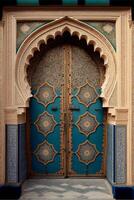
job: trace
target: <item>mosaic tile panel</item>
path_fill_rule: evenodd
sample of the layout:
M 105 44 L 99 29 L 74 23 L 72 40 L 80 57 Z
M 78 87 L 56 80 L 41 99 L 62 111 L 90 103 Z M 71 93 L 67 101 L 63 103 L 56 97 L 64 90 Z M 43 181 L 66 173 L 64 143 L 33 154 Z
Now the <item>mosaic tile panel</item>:
M 107 166 L 107 172 L 106 170 L 107 176 L 107 178 L 111 184 L 112 183 L 114 182 L 114 125 L 110 124 L 109 123 L 107 130 L 107 164 L 106 162 Z
M 126 126 L 122 125 L 108 125 L 108 136 L 107 155 L 107 177 L 108 179 L 111 183 L 122 184 L 126 183 Z
M 7 145 L 6 150 L 7 148 L 7 172 L 6 179 L 8 183 L 17 183 L 18 181 L 18 125 L 6 125 L 6 131 Z
M 17 25 L 17 43 L 16 45 L 17 51 L 21 45 L 26 38 L 34 31 L 45 24 L 46 24 L 52 21 L 50 20 L 46 21 L 40 21 L 36 22 L 30 21 L 32 22 L 28 21 L 18 22 Z M 107 38 L 115 49 L 116 49 L 116 38 L 115 27 L 115 23 L 113 22 L 96 22 L 86 21 L 82 21 L 85 23 L 93 27 L 99 31 L 105 36 L 107 37 Z
M 86 21 L 82 21 L 85 23 L 91 26 L 97 30 L 98 31 L 102 33 L 110 42 L 114 48 L 115 50 L 116 48 L 116 32 L 115 23 L 113 22 L 96 22 Z
M 116 125 L 115 128 L 115 182 L 119 184 L 127 183 L 126 182 L 126 171 L 127 171 L 126 166 L 127 162 L 126 164 L 126 153 L 127 149 L 126 145 L 126 141 L 127 137 L 126 139 L 127 127 L 124 125 Z
M 26 178 L 27 173 L 27 169 L 26 154 L 26 124 L 19 124 L 18 127 L 18 133 L 19 145 L 18 149 L 19 147 L 19 182 L 23 182 Z
M 51 21 L 36 22 L 24 21 L 22 22 L 18 22 L 17 25 L 17 43 L 16 45 L 17 51 L 21 45 L 26 38 L 34 31 L 43 25 Z

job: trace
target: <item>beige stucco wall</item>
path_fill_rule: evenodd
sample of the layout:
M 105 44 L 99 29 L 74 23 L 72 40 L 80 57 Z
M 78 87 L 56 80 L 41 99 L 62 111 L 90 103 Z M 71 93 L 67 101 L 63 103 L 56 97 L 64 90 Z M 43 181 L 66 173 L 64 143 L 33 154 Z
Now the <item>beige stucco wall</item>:
M 133 35 L 134 33 L 134 25 L 132 26 L 131 19 L 131 10 L 93 10 L 81 11 L 79 10 L 75 11 L 67 10 L 63 11 L 35 10 L 27 11 L 12 9 L 5 9 L 3 20 L 0 24 L 0 98 L 0 119 L 1 124 L 0 129 L 0 183 L 3 183 L 5 178 L 5 124 L 15 124 L 19 123 L 18 119 L 24 120 L 25 122 L 25 118 L 20 116 L 25 112 L 24 104 L 21 105 L 22 100 L 21 99 L 20 91 L 16 90 L 15 86 L 16 78 L 16 71 L 15 73 L 16 61 L 18 55 L 16 55 L 16 24 L 17 20 L 40 20 L 44 19 L 46 20 L 51 19 L 55 20 L 65 16 L 73 17 L 77 19 L 94 20 L 104 20 L 109 21 L 111 20 L 116 22 L 116 30 L 117 52 L 116 51 L 115 56 L 117 67 L 116 71 L 117 79 L 117 83 L 113 89 L 113 93 L 108 98 L 108 104 L 107 104 L 109 116 L 108 118 L 108 122 L 114 124 L 120 124 L 127 125 L 127 184 L 129 185 L 134 184 L 134 163 L 133 159 L 134 145 L 134 136 L 132 144 L 132 139 L 134 127 L 134 106 L 133 109 L 133 114 L 132 111 L 132 100 L 134 105 L 134 88 L 133 91 L 133 100 L 132 97 L 132 77 L 134 77 L 134 71 L 132 75 L 132 57 L 131 46 L 132 48 L 131 32 L 133 26 Z M 134 36 L 133 38 L 133 60 L 134 58 Z M 20 102 L 19 108 L 15 101 Z M 3 26 L 4 28 L 4 39 L 3 36 Z M 110 106 L 110 101 L 113 102 Z M 131 178 L 133 173 L 133 179 Z M 4 49 L 3 46 L 3 41 L 4 43 Z M 26 62 L 24 59 L 24 64 Z M 111 74 L 106 75 L 110 76 Z M 133 66 L 134 69 L 134 63 Z
M 5 127 L 3 126 L 4 122 L 4 95 L 3 90 L 4 92 L 3 83 L 3 79 L 4 75 L 3 70 L 3 41 L 4 43 L 3 38 L 3 27 L 4 25 L 2 21 L 0 23 L 0 164 L 1 162 L 0 169 L 0 184 L 2 184 L 5 180 L 5 175 L 4 177 L 5 171 L 5 144 L 4 146 L 5 142 Z
M 134 23 L 133 21 L 132 28 L 132 84 L 131 82 L 132 86 L 132 172 L 133 170 L 132 179 L 134 184 Z

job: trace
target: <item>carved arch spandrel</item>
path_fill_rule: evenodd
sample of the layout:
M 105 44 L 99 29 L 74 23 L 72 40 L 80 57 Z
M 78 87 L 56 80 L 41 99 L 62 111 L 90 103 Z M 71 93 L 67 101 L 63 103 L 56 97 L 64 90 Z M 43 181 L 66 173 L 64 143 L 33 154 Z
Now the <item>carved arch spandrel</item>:
M 114 49 L 108 40 L 103 35 L 93 28 L 73 18 L 67 17 L 63 17 L 47 24 L 41 27 L 34 32 L 26 38 L 26 39 L 22 44 L 17 54 L 16 67 L 16 93 L 19 94 L 19 98 L 21 103 L 16 102 L 17 106 L 25 107 L 28 106 L 28 99 L 30 98 L 31 94 L 31 90 L 27 80 L 27 67 L 29 64 L 30 58 L 34 56 L 34 52 L 38 50 L 39 52 L 40 50 L 40 46 L 42 43 L 47 44 L 47 40 L 50 38 L 56 39 L 54 38 L 58 35 L 62 35 L 65 31 L 69 31 L 71 35 L 76 35 L 79 39 L 79 40 L 84 38 L 86 41 L 87 45 L 92 44 L 94 47 L 94 51 L 98 51 L 100 53 L 100 57 L 104 59 L 104 64 L 106 68 L 105 80 L 102 86 L 102 92 L 101 96 L 104 100 L 103 102 L 103 106 L 108 107 L 110 107 L 109 102 L 109 100 L 112 94 L 113 88 L 115 87 L 116 81 L 116 53 Z

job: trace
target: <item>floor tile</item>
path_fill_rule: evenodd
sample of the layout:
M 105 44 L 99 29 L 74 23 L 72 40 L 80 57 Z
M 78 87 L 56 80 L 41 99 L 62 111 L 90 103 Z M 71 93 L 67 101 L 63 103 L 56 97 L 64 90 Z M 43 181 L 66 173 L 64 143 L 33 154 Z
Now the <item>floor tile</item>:
M 20 200 L 39 200 L 37 199 L 44 200 L 92 200 L 113 200 L 112 194 L 111 192 L 111 188 L 108 182 L 104 179 L 29 179 L 23 184 L 22 191 L 23 191 Z

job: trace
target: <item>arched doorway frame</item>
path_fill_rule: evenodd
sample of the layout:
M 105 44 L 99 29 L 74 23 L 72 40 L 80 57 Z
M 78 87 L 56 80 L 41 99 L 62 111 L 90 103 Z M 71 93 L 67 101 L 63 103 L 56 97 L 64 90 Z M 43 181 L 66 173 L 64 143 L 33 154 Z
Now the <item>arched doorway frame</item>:
M 109 102 L 109 100 L 112 94 L 114 88 L 116 84 L 116 54 L 114 49 L 108 40 L 103 35 L 93 28 L 73 18 L 69 17 L 63 17 L 49 23 L 43 26 L 34 32 L 24 41 L 19 50 L 17 55 L 16 66 L 16 91 L 18 95 L 19 93 L 19 101 L 22 104 L 17 106 L 20 107 L 27 107 L 28 105 L 28 101 L 31 96 L 31 90 L 27 80 L 27 68 L 29 64 L 30 58 L 34 57 L 34 52 L 40 50 L 40 45 L 43 43 L 47 44 L 47 40 L 50 38 L 54 39 L 57 35 L 61 35 L 67 30 L 72 35 L 76 35 L 80 39 L 85 39 L 87 44 L 87 45 L 92 44 L 94 47 L 94 51 L 98 51 L 100 53 L 100 57 L 104 59 L 104 64 L 106 68 L 105 80 L 101 88 L 102 92 L 101 96 L 103 99 L 103 106 L 106 107 L 110 107 Z
M 47 8 L 20 8 L 22 9 L 14 7 L 10 8 L 5 8 L 4 11 L 3 20 L 1 24 L 1 38 L 5 37 L 0 47 L 1 49 L 0 61 L 2 74 L 1 72 L 2 79 L 1 86 L 1 90 L 3 98 L 0 105 L 2 109 L 1 110 L 1 145 L 0 149 L 1 157 L 1 163 L 0 167 L 1 171 L 0 176 L 0 181 L 2 184 L 5 183 L 5 165 L 6 157 L 5 159 L 6 145 L 5 136 L 6 132 L 5 129 L 5 125 L 12 124 L 16 126 L 20 123 L 25 123 L 25 107 L 28 106 L 28 102 L 24 106 L 24 102 L 20 92 L 16 86 L 16 72 L 15 67 L 18 56 L 16 52 L 16 29 L 18 21 L 35 21 L 54 20 L 59 18 L 63 16 L 71 16 L 76 18 L 80 20 L 99 21 L 103 21 L 107 22 L 112 21 L 115 23 L 116 29 L 116 50 L 115 57 L 117 65 L 117 85 L 114 86 L 111 97 L 108 104 L 108 112 L 109 114 L 108 123 L 114 125 L 118 126 L 119 125 L 127 127 L 125 131 L 126 139 L 128 148 L 126 150 L 126 157 L 127 165 L 125 174 L 127 174 L 126 183 L 127 185 L 131 185 L 133 180 L 133 169 L 132 156 L 133 152 L 132 145 L 132 128 L 132 98 L 131 100 L 132 92 L 132 48 L 131 50 L 132 42 L 132 35 L 131 31 L 132 27 L 131 20 L 131 13 L 129 8 L 122 8 L 118 9 L 108 8 L 104 9 L 94 8 L 79 8 L 75 9 L 71 8 L 59 8 L 59 10 L 56 8 L 49 9 Z M 124 166 L 120 165 L 120 169 Z M 121 162 L 122 158 L 118 160 Z M 16 133 L 17 135 L 17 128 Z
M 31 89 L 29 84 L 27 80 L 27 67 L 29 66 L 31 57 L 34 57 L 34 53 L 37 51 L 40 51 L 40 45 L 43 44 L 47 44 L 48 39 L 52 38 L 55 39 L 55 37 L 59 35 L 62 36 L 65 31 L 69 32 L 71 36 L 76 36 L 80 39 L 85 39 L 87 45 L 93 45 L 95 51 L 99 52 L 100 56 L 104 61 L 104 65 L 106 69 L 105 78 L 104 82 L 101 88 L 102 91 L 101 96 L 102 100 L 103 98 L 103 107 L 110 107 L 110 99 L 116 84 L 116 53 L 110 42 L 108 41 L 106 37 L 102 35 L 102 34 L 92 27 L 91 27 L 80 21 L 73 18 L 69 17 L 66 16 L 53 21 L 41 27 L 28 36 L 24 42 L 22 44 L 17 54 L 15 73 L 16 87 L 16 92 L 17 100 L 19 99 L 18 109 L 20 113 L 19 114 L 25 112 L 25 108 L 29 106 L 29 99 L 32 95 L 31 94 Z
M 78 163 L 72 164 L 73 157 L 70 152 L 74 148 L 72 139 L 75 132 L 74 125 L 70 125 L 75 119 L 73 116 L 73 104 L 75 108 L 78 105 L 82 106 L 82 101 L 78 101 L 75 106 L 75 104 L 73 101 L 73 88 L 75 87 L 81 91 L 81 90 L 87 82 L 93 86 L 94 90 L 100 94 L 98 88 L 100 89 L 101 85 L 104 82 L 105 68 L 103 65 L 103 59 L 100 59 L 99 54 L 93 51 L 93 45 L 87 46 L 84 40 L 79 40 L 77 36 L 71 36 L 66 28 L 67 31 L 63 33 L 63 35 L 50 40 L 47 45 L 41 45 L 41 52 L 36 52 L 34 56 L 30 61 L 28 68 L 27 76 L 30 84 L 33 96 L 30 100 L 29 108 L 27 110 L 27 144 L 29 155 L 27 160 L 31 162 L 28 163 L 28 171 L 29 177 L 33 177 L 38 176 L 39 172 L 36 173 L 32 166 L 32 157 L 33 153 L 31 149 L 31 145 L 34 140 L 29 139 L 29 135 L 35 135 L 32 127 L 36 122 L 32 120 L 32 116 L 36 113 L 36 108 L 41 105 L 38 98 L 35 97 L 35 89 L 37 93 L 43 85 L 53 85 L 53 91 L 57 92 L 60 102 L 59 108 L 58 109 L 60 114 L 58 118 L 60 121 L 60 131 L 55 131 L 58 129 L 53 128 L 53 134 L 56 135 L 60 133 L 60 144 L 61 147 L 59 152 L 61 160 L 60 164 L 61 168 L 58 172 L 57 170 L 56 176 L 69 177 L 88 177 L 92 178 L 97 176 L 103 178 L 106 176 L 106 139 L 107 109 L 105 113 L 105 111 L 102 107 L 102 103 L 101 98 L 97 98 L 92 103 L 84 108 L 77 110 L 77 115 L 83 116 L 79 112 L 90 113 L 93 117 L 93 113 L 87 110 L 92 110 L 92 104 L 97 107 L 98 113 L 94 112 L 94 115 L 98 121 L 100 116 L 103 115 L 101 123 L 100 120 L 97 124 L 101 124 L 103 131 L 101 131 L 99 125 L 94 132 L 96 135 L 99 129 L 100 130 L 97 138 L 101 135 L 103 135 L 102 141 L 103 151 L 103 160 L 101 165 L 102 169 L 95 174 L 80 174 L 73 169 L 73 165 L 77 166 Z M 47 104 L 44 108 L 49 114 L 49 106 L 55 106 L 58 104 L 56 96 L 52 102 Z M 41 175 L 45 177 L 52 177 L 56 174 L 51 173 L 45 173 Z M 35 129 L 39 132 L 43 132 L 36 125 Z M 53 139 L 54 145 L 59 143 L 59 141 Z M 54 118 L 56 120 L 55 112 L 50 113 Z M 40 82 L 37 87 L 32 85 L 35 85 L 37 80 Z M 34 99 L 36 99 L 38 103 L 33 106 Z M 44 73 L 39 73 L 44 69 Z M 79 133 L 79 127 L 76 132 Z M 60 83 L 56 86 L 57 81 Z M 68 115 L 71 117 L 67 120 Z M 97 141 L 101 141 L 101 139 L 97 139 Z M 94 63 L 94 66 L 91 61 L 91 59 Z M 94 79 L 92 78 L 91 73 L 94 77 Z M 87 70 L 86 74 L 83 72 Z M 93 65 L 92 70 L 90 67 Z M 69 125 L 67 124 L 70 119 Z M 50 72 L 51 70 L 51 74 L 47 74 Z M 57 78 L 61 78 L 58 81 Z M 97 81 L 100 84 L 96 84 Z M 98 103 L 101 102 L 98 107 Z M 70 114 L 69 110 L 72 110 Z M 41 115 L 41 112 L 37 117 Z M 84 110 L 86 107 L 86 112 Z M 96 109 L 93 108 L 95 112 Z M 84 170 L 84 165 L 82 169 Z M 46 65 L 46 69 L 44 68 Z M 75 85 L 74 87 L 73 82 Z M 77 134 L 76 139 L 77 140 Z

